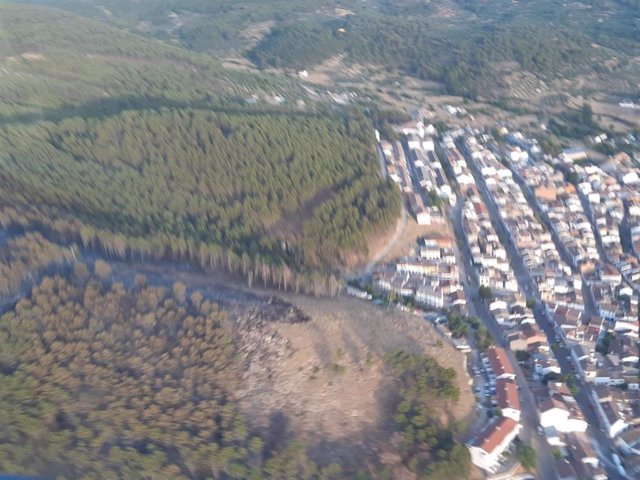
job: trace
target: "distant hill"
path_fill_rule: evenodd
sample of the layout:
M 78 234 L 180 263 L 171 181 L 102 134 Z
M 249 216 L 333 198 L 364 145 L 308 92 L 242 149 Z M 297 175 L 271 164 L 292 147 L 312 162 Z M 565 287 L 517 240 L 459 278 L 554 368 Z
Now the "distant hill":
M 30 0 L 36 3 L 48 4 L 176 43 L 194 51 L 211 52 L 221 56 L 245 52 L 254 62 L 263 67 L 309 68 L 338 53 L 346 53 L 348 61 L 390 67 L 419 78 L 440 81 L 449 93 L 474 97 L 481 91 L 485 96 L 500 97 L 508 88 L 499 81 L 514 65 L 540 79 L 572 78 L 595 73 L 606 79 L 615 79 L 618 91 L 634 86 L 635 70 L 627 65 L 640 54 L 640 39 L 637 34 L 640 11 L 636 0 L 585 0 L 561 3 L 556 0 L 534 0 L 523 2 L 507 0 L 432 0 L 428 2 L 410 0 L 361 2 L 357 0 L 307 2 L 300 0 L 282 0 L 267 2 L 260 0 L 175 2 L 167 0 L 142 0 L 124 5 L 122 0 L 108 0 L 97 5 L 87 0 Z
M 300 87 L 286 78 L 229 71 L 222 68 L 220 62 L 213 57 L 196 53 L 119 29 L 107 24 L 47 7 L 0 3 L 0 119 L 22 118 L 32 115 L 46 119 L 69 114 L 64 108 L 92 105 L 96 110 L 106 111 L 127 105 L 142 106 L 215 103 L 227 99 L 248 97 L 253 94 L 282 95 L 294 99 Z

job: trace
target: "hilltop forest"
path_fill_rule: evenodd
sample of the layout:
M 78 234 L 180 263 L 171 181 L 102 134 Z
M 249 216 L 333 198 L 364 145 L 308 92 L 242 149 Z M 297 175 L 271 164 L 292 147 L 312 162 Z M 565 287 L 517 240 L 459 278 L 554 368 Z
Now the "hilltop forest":
M 83 263 L 74 263 L 71 273 L 46 277 L 0 319 L 0 471 L 60 479 L 222 479 L 324 480 L 335 479 L 391 479 L 390 472 L 380 465 L 368 465 L 366 471 L 353 471 L 336 464 L 319 465 L 311 459 L 306 442 L 296 437 L 279 439 L 277 446 L 260 432 L 252 431 L 235 401 L 245 361 L 233 334 L 228 313 L 196 291 L 189 295 L 186 286 L 178 281 L 171 289 L 147 285 L 144 276 L 138 276 L 131 288 L 112 281 L 110 265 L 98 259 L 91 272 Z M 383 365 L 399 382 L 390 388 L 403 392 L 392 405 L 397 434 L 404 440 L 398 452 L 407 468 L 426 480 L 466 478 L 469 472 L 468 450 L 454 439 L 453 427 L 440 422 L 436 406 L 452 404 L 459 397 L 454 371 L 440 367 L 433 358 L 398 351 L 387 355 Z M 25 244 L 42 245 L 42 239 L 26 237 L 2 248 L 3 252 L 24 248 Z
M 100 248 L 120 257 L 182 258 L 196 260 L 204 266 L 222 265 L 251 277 L 293 289 L 297 272 L 337 265 L 345 253 L 366 249 L 367 234 L 390 226 L 398 214 L 399 196 L 391 183 L 379 177 L 377 161 L 371 147 L 371 125 L 363 118 L 324 118 L 312 115 L 223 113 L 191 110 L 131 111 L 99 120 L 72 119 L 29 126 L 8 126 L 0 130 L 0 224 L 34 226 L 55 232 L 64 239 Z
M 62 242 L 72 242 L 122 258 L 189 260 L 206 267 L 222 267 L 245 276 L 250 284 L 257 281 L 287 289 L 333 294 L 339 290 L 338 271 L 346 264 L 366 257 L 369 236 L 387 231 L 399 215 L 400 195 L 392 184 L 381 177 L 375 152 L 372 122 L 357 109 L 299 108 L 262 102 L 275 96 L 295 102 L 302 89 L 294 82 L 280 77 L 227 71 L 216 59 L 57 10 L 35 6 L 0 4 L 0 39 L 11 55 L 0 60 L 4 68 L 0 81 L 0 225 L 40 231 Z

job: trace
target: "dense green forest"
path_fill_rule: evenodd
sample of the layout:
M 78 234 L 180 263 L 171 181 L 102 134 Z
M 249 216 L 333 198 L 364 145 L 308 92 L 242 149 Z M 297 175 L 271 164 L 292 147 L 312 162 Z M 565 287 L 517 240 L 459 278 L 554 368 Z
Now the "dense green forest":
M 321 293 L 337 293 L 338 277 L 318 277 L 318 273 L 339 265 L 347 258 L 364 257 L 369 234 L 387 229 L 399 211 L 399 194 L 379 176 L 370 122 L 358 113 L 315 108 L 299 109 L 254 102 L 282 95 L 293 101 L 302 90 L 296 82 L 285 77 L 226 71 L 215 58 L 123 31 L 112 26 L 49 8 L 0 3 L 0 44 L 6 45 L 0 82 L 0 136 L 4 151 L 0 155 L 0 206 L 3 210 L 2 224 L 41 228 L 63 239 L 121 256 L 188 259 L 210 267 L 221 266 L 262 283 Z
M 305 446 L 296 439 L 276 450 L 250 428 L 233 401 L 243 362 L 232 337 L 224 326 L 228 314 L 196 292 L 187 297 L 184 285 L 176 284 L 172 290 L 146 285 L 142 278 L 130 289 L 109 282 L 110 268 L 105 262 L 96 261 L 93 274 L 82 264 L 76 264 L 71 278 L 47 277 L 0 320 L 0 471 L 62 479 L 146 478 L 197 479 L 347 479 L 392 478 L 383 468 L 369 466 L 367 473 L 346 471 L 339 465 L 317 465 L 307 455 Z M 458 399 L 453 370 L 441 368 L 434 359 L 397 352 L 386 357 L 386 366 L 400 381 L 394 388 L 402 393 L 397 403 L 398 430 L 404 439 L 403 455 L 409 468 L 426 479 L 465 478 L 470 464 L 465 448 L 453 440 L 451 429 L 437 422 L 437 406 Z
M 0 224 L 34 226 L 57 232 L 64 239 L 103 249 L 114 255 L 198 260 L 203 266 L 222 265 L 251 277 L 288 288 L 299 288 L 294 274 L 311 269 L 338 266 L 349 254 L 365 252 L 368 235 L 391 226 L 399 212 L 399 194 L 391 182 L 381 179 L 372 145 L 371 126 L 365 118 L 355 115 L 330 118 L 306 114 L 264 114 L 165 109 L 158 111 L 132 111 L 101 119 L 70 118 L 61 122 L 6 126 L 0 130 Z
M 441 81 L 449 93 L 474 97 L 485 87 L 499 80 L 491 66 L 505 62 L 517 62 L 521 68 L 546 78 L 561 76 L 569 70 L 581 67 L 593 53 L 587 37 L 562 28 L 535 27 L 522 25 L 491 28 L 463 40 L 442 36 L 428 21 L 419 18 L 407 19 L 389 17 L 373 18 L 354 16 L 341 21 L 328 22 L 319 26 L 299 22 L 274 29 L 249 54 L 251 59 L 260 66 L 286 67 L 299 69 L 312 66 L 337 53 L 346 53 L 350 61 L 395 67 L 419 78 Z

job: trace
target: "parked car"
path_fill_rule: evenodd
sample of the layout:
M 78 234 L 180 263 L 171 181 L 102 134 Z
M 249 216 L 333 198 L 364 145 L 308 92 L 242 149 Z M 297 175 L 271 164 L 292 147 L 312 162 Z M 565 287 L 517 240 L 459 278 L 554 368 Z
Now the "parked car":
M 615 453 L 612 453 L 612 459 L 618 473 L 620 475 L 624 478 L 627 478 L 626 472 L 623 466 L 619 456 Z

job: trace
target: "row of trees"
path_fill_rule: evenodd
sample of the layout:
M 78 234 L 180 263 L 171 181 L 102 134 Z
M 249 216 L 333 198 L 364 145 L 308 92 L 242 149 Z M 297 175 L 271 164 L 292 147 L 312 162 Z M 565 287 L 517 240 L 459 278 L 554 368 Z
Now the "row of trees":
M 30 232 L 23 235 L 10 238 L 4 245 L 0 246 L 0 295 L 6 295 L 16 292 L 27 279 L 37 277 L 41 271 L 51 265 L 69 262 L 75 259 L 74 249 L 62 247 L 48 241 L 40 233 Z
M 392 183 L 380 178 L 371 144 L 371 124 L 362 116 L 331 118 L 311 115 L 222 113 L 176 109 L 172 110 L 128 112 L 101 120 L 69 119 L 56 124 L 46 123 L 25 128 L 6 127 L 0 131 L 0 179 L 0 224 L 34 225 L 64 234 L 66 239 L 124 258 L 130 256 L 197 259 L 202 265 L 224 265 L 230 270 L 244 273 L 250 282 L 257 279 L 286 288 L 304 288 L 309 291 L 332 290 L 315 284 L 331 284 L 329 278 L 313 278 L 313 271 L 328 269 L 343 262 L 348 256 L 365 250 L 369 234 L 389 228 L 399 212 L 400 198 Z
M 485 350 L 495 343 L 495 340 L 490 332 L 480 321 L 477 317 L 456 314 L 455 312 L 448 315 L 448 327 L 453 337 L 456 338 L 468 337 L 471 333 L 475 334 L 477 348 L 482 351 Z

